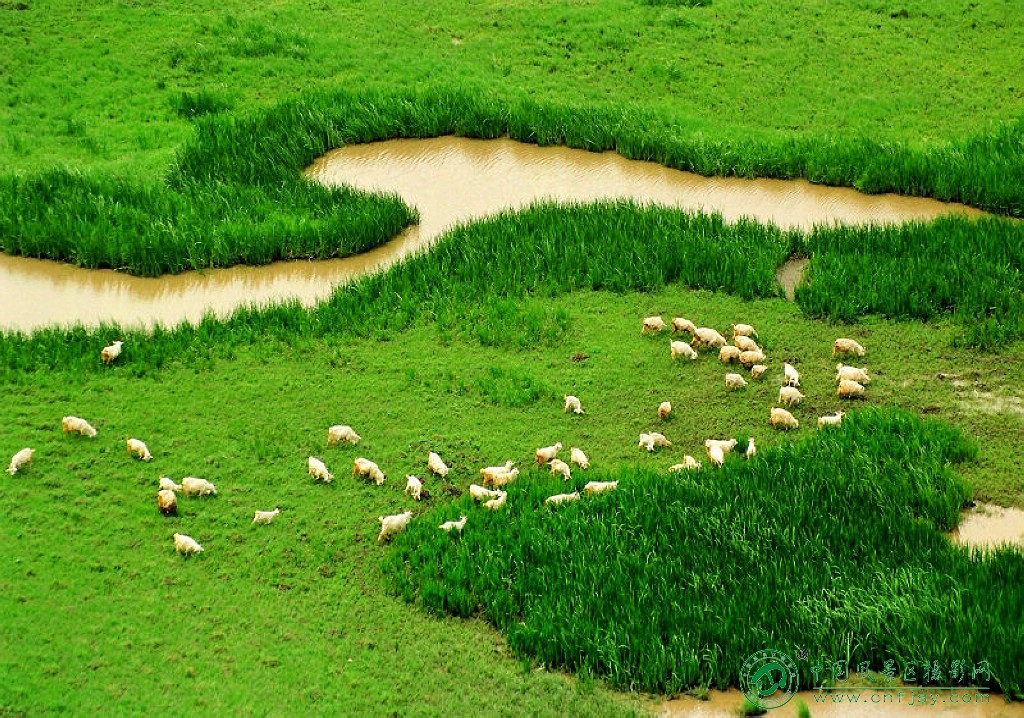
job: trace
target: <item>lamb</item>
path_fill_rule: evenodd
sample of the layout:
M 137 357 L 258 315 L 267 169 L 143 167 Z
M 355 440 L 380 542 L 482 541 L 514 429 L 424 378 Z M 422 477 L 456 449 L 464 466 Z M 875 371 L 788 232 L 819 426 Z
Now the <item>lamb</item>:
M 381 524 L 381 529 L 377 542 L 381 542 L 392 537 L 406 528 L 413 515 L 411 509 L 400 514 L 378 517 Z
M 741 336 L 748 337 L 753 336 L 757 336 L 757 333 L 753 326 L 746 324 L 731 324 L 734 338 Z
M 758 351 L 761 349 L 756 342 L 747 336 L 741 335 L 736 335 L 733 340 L 733 344 L 742 351 Z
M 572 447 L 570 457 L 570 463 L 578 465 L 582 469 L 588 469 L 590 465 L 589 459 L 582 450 L 577 447 Z
M 153 458 L 146 445 L 143 441 L 133 438 L 128 438 L 126 441 L 126 449 L 128 454 L 144 461 L 149 461 Z
M 158 508 L 163 515 L 177 515 L 177 497 L 173 490 L 161 489 L 157 495 L 157 500 Z
M 755 444 L 754 437 L 749 437 L 747 447 L 745 453 L 745 458 L 749 459 L 756 455 L 756 448 Z
M 488 501 L 484 502 L 483 506 L 490 510 L 498 510 L 506 503 L 507 497 L 507 492 L 501 491 L 499 497 Z
M 328 428 L 328 437 L 327 446 L 332 446 L 342 442 L 354 445 L 361 441 L 361 436 L 356 433 L 349 425 L 335 425 Z
M 848 398 L 846 399 L 863 397 L 866 388 L 861 384 L 855 381 L 846 380 L 844 379 L 839 382 L 837 394 L 840 398 Z
M 193 477 L 186 477 L 182 479 L 181 485 L 183 492 L 186 496 L 190 496 L 194 494 L 201 496 L 212 495 L 216 495 L 217 491 L 215 485 L 205 479 Z
M 792 386 L 784 386 L 780 388 L 778 398 L 779 403 L 785 404 L 788 406 L 793 406 L 799 404 L 801 400 L 806 397 L 798 389 Z
M 800 383 L 799 374 L 793 366 L 787 362 L 783 365 L 784 371 L 784 386 L 800 387 Z
M 495 476 L 509 473 L 512 469 L 514 463 L 510 460 L 507 460 L 503 466 L 496 466 L 486 467 L 480 470 L 485 485 L 490 483 L 489 478 Z
M 550 469 L 552 474 L 557 474 L 562 476 L 564 480 L 569 480 L 571 477 L 571 470 L 568 464 L 556 458 L 549 462 Z
M 667 419 L 670 414 L 672 410 L 672 406 L 670 402 L 666 401 L 660 403 L 657 412 L 659 418 L 663 420 Z
M 593 495 L 615 490 L 618 484 L 618 480 L 602 482 L 592 481 L 587 483 L 584 488 L 584 492 Z
M 712 347 L 723 347 L 726 343 L 725 338 L 718 332 L 711 328 L 703 327 L 695 328 L 694 335 L 693 344 L 700 345 L 706 345 Z
M 469 492 L 472 498 L 477 501 L 482 501 L 485 499 L 499 498 L 504 492 L 497 490 L 490 490 L 475 484 L 471 484 L 469 487 Z
M 115 361 L 120 356 L 122 349 L 123 341 L 118 340 L 113 342 L 112 344 L 103 348 L 101 352 L 101 359 L 103 363 L 108 365 Z
M 651 432 L 649 435 L 652 439 L 655 446 L 661 447 L 665 447 L 672 446 L 672 442 L 667 439 L 663 434 L 656 432 Z
M 159 490 L 169 490 L 175 492 L 183 491 L 183 487 L 179 484 L 175 484 L 169 477 L 161 476 L 159 480 Z
M 836 381 L 845 380 L 854 381 L 865 385 L 871 382 L 871 380 L 867 373 L 867 367 L 859 368 L 851 366 L 847 366 L 840 363 L 836 365 L 837 370 Z
M 76 432 L 83 436 L 94 438 L 98 435 L 95 428 L 90 425 L 86 420 L 73 416 L 67 416 L 62 418 L 62 427 L 64 433 Z
M 582 409 L 580 399 L 573 395 L 564 395 L 565 406 L 564 413 L 568 413 L 571 409 L 576 414 L 582 414 L 584 413 Z
M 307 474 L 315 479 L 321 479 L 326 483 L 330 483 L 334 477 L 328 470 L 326 466 L 322 461 L 315 457 L 310 456 L 307 460 Z
M 720 445 L 714 445 L 707 448 L 707 452 L 710 460 L 713 465 L 720 467 L 724 464 L 724 457 L 725 453 Z
M 866 349 L 853 339 L 845 338 L 837 338 L 833 345 L 833 356 L 840 354 L 853 354 L 859 357 L 864 356 Z
M 353 463 L 353 476 L 365 476 L 373 479 L 378 486 L 383 485 L 386 477 L 377 464 L 372 461 L 359 456 Z
M 35 449 L 29 448 L 23 448 L 12 457 L 7 473 L 13 476 L 16 473 L 23 467 L 31 464 Z
M 273 511 L 260 511 L 258 510 L 254 512 L 254 518 L 252 522 L 254 524 L 268 524 L 272 522 L 276 516 L 280 513 L 280 509 L 276 507 Z
M 788 411 L 781 408 L 774 407 L 771 409 L 770 422 L 775 429 L 783 429 L 788 430 L 799 428 L 799 423 L 795 417 Z
M 751 377 L 754 380 L 760 380 L 764 375 L 768 369 L 767 365 L 761 364 L 755 364 L 750 367 Z M 741 362 L 742 364 L 742 357 Z
M 738 362 L 741 354 L 741 350 L 738 347 L 730 345 L 725 345 L 720 348 L 718 359 L 722 363 L 729 363 Z
M 674 361 L 680 356 L 688 358 L 695 361 L 698 357 L 697 352 L 693 349 L 691 345 L 682 341 L 670 341 L 671 360 Z
M 551 496 L 545 499 L 545 504 L 558 505 L 566 502 L 579 500 L 580 496 L 579 492 L 577 491 L 572 493 L 560 494 Z
M 436 452 L 430 451 L 428 454 L 428 470 L 446 479 L 450 469 Z
M 642 433 L 639 436 L 638 448 L 642 448 L 650 452 L 654 452 L 654 439 L 650 434 Z
M 764 352 L 760 350 L 756 350 L 752 351 L 742 351 L 739 356 L 739 361 L 744 367 L 749 369 L 755 365 L 763 364 L 766 359 Z
M 423 485 L 419 479 L 413 475 L 406 475 L 407 483 L 404 493 L 410 494 L 415 500 L 420 501 L 422 497 Z
M 735 438 L 731 438 L 727 440 L 708 439 L 704 442 L 706 449 L 710 449 L 716 446 L 720 448 L 725 453 L 731 452 L 738 442 Z
M 840 426 L 845 412 L 839 411 L 834 414 L 829 416 L 822 416 L 818 418 L 817 423 L 818 428 L 821 429 L 830 426 Z
M 692 336 L 696 331 L 696 327 L 694 323 L 688 319 L 677 317 L 672 320 L 673 333 L 677 331 L 682 331 L 689 332 Z
M 725 374 L 725 382 L 727 390 L 732 390 L 742 388 L 747 386 L 747 382 L 745 380 L 740 374 L 732 373 Z
M 700 469 L 701 465 L 701 462 L 697 461 L 692 455 L 685 455 L 682 463 L 679 463 L 669 467 L 669 472 L 672 473 L 684 470 Z
M 467 521 L 467 515 L 462 515 L 459 521 L 448 521 L 441 524 L 438 528 L 446 532 L 451 533 L 454 529 L 457 533 L 461 533 Z
M 538 467 L 549 462 L 556 457 L 558 452 L 563 448 L 562 442 L 557 442 L 554 445 L 537 449 L 535 455 L 536 463 Z
M 642 327 L 641 334 L 650 333 L 656 333 L 661 331 L 666 328 L 666 325 L 660 316 L 652 316 L 650 317 L 645 317 L 642 322 Z
M 518 476 L 520 472 L 518 468 L 514 468 L 509 471 L 501 473 L 493 474 L 485 478 L 485 483 L 491 483 L 496 489 L 504 486 L 514 481 Z
M 200 553 L 204 551 L 203 547 L 191 537 L 183 534 L 175 533 L 173 534 L 175 549 L 177 552 L 187 556 L 190 555 Z

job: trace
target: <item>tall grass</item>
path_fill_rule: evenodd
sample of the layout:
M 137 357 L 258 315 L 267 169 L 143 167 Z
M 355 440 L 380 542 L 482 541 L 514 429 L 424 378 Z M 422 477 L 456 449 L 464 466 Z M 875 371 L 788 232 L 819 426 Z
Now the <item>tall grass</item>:
M 1024 558 L 1018 551 L 983 556 L 952 546 L 940 532 L 953 527 L 969 492 L 949 465 L 975 456 L 976 448 L 951 427 L 900 412 L 871 410 L 848 415 L 841 429 L 765 451 L 752 461 L 731 457 L 724 468 L 670 476 L 627 466 L 608 472 L 578 472 L 569 484 L 532 469 L 510 486 L 506 508 L 496 514 L 474 506 L 468 495 L 416 518 L 384 561 L 395 593 L 439 613 L 483 617 L 498 626 L 516 652 L 553 666 L 605 676 L 617 687 L 672 693 L 695 687 L 737 686 L 743 658 L 760 649 L 808 650 L 809 658 L 799 664 L 803 686 L 812 679 L 811 666 L 830 661 L 869 662 L 876 671 L 891 657 L 901 663 L 940 660 L 990 661 L 994 685 L 1018 699 L 1024 691 L 1024 643 L 1020 639 Z M 553 510 L 542 503 L 546 496 L 576 488 L 593 479 L 618 479 L 619 490 Z M 461 538 L 438 532 L 439 522 L 463 513 L 470 519 Z

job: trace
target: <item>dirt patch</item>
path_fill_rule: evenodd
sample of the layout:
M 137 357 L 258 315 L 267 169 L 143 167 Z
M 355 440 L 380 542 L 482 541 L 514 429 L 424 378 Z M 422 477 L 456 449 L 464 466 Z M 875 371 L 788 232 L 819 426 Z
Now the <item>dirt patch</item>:
M 795 288 L 801 283 L 809 263 L 809 258 L 790 258 L 776 271 L 776 279 L 782 287 L 784 291 L 786 300 L 792 302 L 795 298 Z

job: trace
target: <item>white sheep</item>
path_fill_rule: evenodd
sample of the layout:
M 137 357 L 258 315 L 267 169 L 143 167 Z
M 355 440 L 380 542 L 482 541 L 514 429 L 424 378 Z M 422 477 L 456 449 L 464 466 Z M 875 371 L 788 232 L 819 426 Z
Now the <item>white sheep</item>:
M 404 493 L 410 494 L 414 500 L 420 501 L 422 496 L 423 484 L 415 475 L 406 475 L 407 484 L 404 490 Z
M 190 555 L 200 553 L 204 551 L 203 547 L 194 539 L 190 536 L 178 533 L 173 534 L 175 549 L 177 552 L 187 556 Z
M 120 356 L 122 349 L 123 341 L 118 340 L 107 346 L 101 350 L 101 359 L 104 364 L 110 364 L 116 360 Z
M 775 407 L 771 408 L 770 421 L 771 425 L 776 429 L 786 429 L 784 430 L 796 429 L 799 427 L 799 423 L 795 417 L 788 411 L 782 408 Z
M 747 386 L 747 382 L 740 374 L 732 373 L 727 373 L 725 376 L 725 382 L 727 390 L 731 390 L 743 388 Z
M 701 466 L 701 462 L 697 461 L 692 455 L 684 455 L 683 462 L 669 467 L 669 472 L 673 473 L 677 471 L 699 469 Z
M 804 397 L 806 396 L 793 386 L 784 386 L 779 389 L 778 402 L 789 406 L 794 406 L 800 403 Z
M 477 501 L 482 501 L 486 499 L 491 499 L 500 497 L 504 492 L 497 490 L 490 490 L 475 484 L 471 484 L 469 487 L 470 496 Z
M 670 402 L 664 401 L 659 404 L 657 412 L 659 418 L 663 420 L 667 419 L 670 414 L 672 410 L 672 406 Z
M 742 351 L 759 351 L 760 349 L 759 345 L 752 339 L 747 336 L 742 335 L 734 336 L 733 344 Z
M 484 479 L 485 483 L 489 483 L 496 488 L 500 488 L 514 481 L 518 476 L 520 472 L 518 468 L 513 468 L 509 471 L 490 475 Z
M 76 432 L 83 436 L 93 438 L 97 436 L 97 431 L 89 422 L 81 418 L 73 416 L 67 416 L 62 418 L 62 427 L 64 433 L 69 433 Z
M 535 456 L 537 467 L 549 462 L 556 457 L 558 453 L 563 447 L 560 441 L 553 445 L 536 449 Z
M 564 409 L 564 413 L 571 411 L 576 414 L 584 414 L 579 397 L 572 395 L 564 395 L 564 400 L 565 404 Z
M 499 497 L 488 501 L 484 502 L 483 506 L 490 510 L 498 510 L 506 503 L 507 497 L 507 492 L 501 491 Z
M 764 352 L 760 350 L 754 350 L 752 351 L 742 351 L 739 356 L 739 361 L 744 367 L 749 369 L 756 365 L 763 364 L 766 359 Z
M 593 495 L 615 490 L 618 484 L 618 480 L 602 482 L 592 481 L 587 483 L 584 487 L 584 492 Z
M 444 478 L 448 475 L 450 469 L 436 452 L 430 451 L 428 454 L 428 461 L 427 463 L 429 471 Z
M 216 486 L 207 480 L 195 477 L 183 477 L 181 484 L 183 493 L 187 496 L 195 495 L 204 496 L 217 494 Z
M 747 447 L 745 453 L 745 458 L 749 459 L 756 455 L 757 450 L 755 444 L 754 437 L 749 437 Z
M 724 457 L 725 453 L 720 445 L 715 444 L 707 448 L 707 452 L 710 460 L 713 465 L 720 467 L 724 464 Z
M 853 354 L 859 357 L 864 356 L 865 352 L 864 347 L 854 340 L 847 338 L 837 338 L 833 345 L 833 356 L 840 354 Z
M 378 517 L 381 524 L 381 530 L 378 538 L 378 542 L 389 539 L 406 528 L 413 515 L 412 511 L 408 510 L 400 514 Z
M 454 530 L 458 533 L 461 533 L 467 521 L 467 515 L 462 515 L 459 521 L 447 521 L 438 526 L 439 529 L 449 533 Z
M 565 481 L 571 479 L 571 471 L 570 466 L 563 461 L 556 458 L 549 461 L 550 470 L 552 475 L 561 475 Z
M 508 459 L 503 466 L 494 466 L 482 468 L 479 472 L 483 478 L 484 486 L 491 482 L 492 477 L 507 474 L 513 469 L 513 461 Z
M 725 345 L 720 348 L 718 358 L 721 363 L 730 363 L 739 362 L 741 351 L 738 347 L 730 345 Z
M 14 455 L 6 472 L 13 476 L 23 467 L 31 464 L 35 449 L 25 447 Z
M 784 386 L 800 387 L 800 380 L 798 371 L 790 364 L 787 362 L 783 365 L 784 371 Z
M 696 325 L 691 321 L 687 319 L 678 317 L 672 319 L 673 332 L 682 331 L 689 332 L 692 336 L 696 330 Z
M 720 448 L 725 453 L 729 453 L 738 443 L 735 438 L 731 438 L 727 440 L 706 439 L 704 443 L 706 449 L 716 446 Z
M 854 381 L 864 385 L 868 384 L 871 380 L 868 374 L 866 367 L 860 368 L 851 366 L 847 366 L 840 363 L 836 365 L 837 371 L 835 379 L 838 381 L 845 380 Z
M 845 411 L 839 411 L 832 415 L 819 417 L 817 421 L 817 425 L 819 429 L 829 426 L 837 426 L 841 425 L 842 419 L 845 414 Z
M 357 457 L 353 463 L 353 476 L 364 476 L 373 479 L 378 486 L 382 485 L 385 481 L 385 475 L 376 463 L 368 459 L 361 457 Z
M 641 433 L 639 436 L 638 448 L 645 449 L 649 452 L 653 452 L 655 447 L 654 440 L 652 436 L 646 433 Z
M 570 455 L 570 463 L 575 464 L 582 469 L 589 469 L 590 464 L 589 460 L 585 453 L 578 447 L 572 447 Z
M 315 479 L 323 480 L 326 483 L 330 483 L 334 477 L 328 470 L 325 464 L 318 458 L 311 456 L 307 458 L 307 474 Z
M 268 524 L 272 522 L 280 512 L 280 510 L 277 506 L 273 511 L 260 511 L 258 510 L 254 512 L 254 518 L 252 522 L 254 524 Z
M 693 349 L 691 345 L 682 341 L 670 341 L 671 360 L 674 361 L 681 356 L 695 361 L 698 357 L 697 352 Z
M 128 438 L 126 441 L 126 450 L 129 455 L 144 461 L 149 461 L 153 458 L 147 446 L 143 441 L 133 438 Z
M 553 495 L 545 499 L 545 504 L 558 505 L 566 502 L 579 500 L 580 496 L 579 492 L 578 491 L 571 493 Z
M 168 490 L 176 492 L 182 492 L 183 488 L 180 484 L 176 484 L 169 477 L 161 476 L 159 480 L 159 490 Z
M 342 442 L 354 445 L 361 441 L 361 436 L 356 433 L 351 426 L 345 425 L 335 425 L 328 428 L 328 438 L 327 445 L 332 446 Z
M 649 434 L 655 446 L 660 447 L 665 447 L 672 446 L 672 442 L 668 440 L 666 436 L 660 433 L 656 432 L 650 432 Z
M 699 327 L 695 329 L 692 344 L 699 346 L 720 347 L 726 344 L 726 340 L 719 332 L 712 328 L 704 327 Z
M 656 333 L 661 331 L 666 328 L 666 325 L 660 316 L 652 316 L 650 317 L 645 317 L 642 321 L 642 325 L 641 334 L 652 333 Z
M 177 515 L 177 498 L 174 491 L 163 489 L 158 492 L 157 497 L 158 508 L 163 515 Z
M 734 338 L 741 336 L 748 337 L 757 335 L 757 333 L 753 326 L 746 324 L 731 324 Z
M 845 380 L 841 380 L 838 386 L 837 395 L 841 398 L 854 398 L 863 397 L 865 392 L 865 387 L 861 384 L 855 381 Z
M 750 367 L 751 377 L 752 380 L 760 380 L 764 376 L 768 369 L 767 365 L 761 364 L 755 364 Z M 742 364 L 742 357 L 741 362 Z

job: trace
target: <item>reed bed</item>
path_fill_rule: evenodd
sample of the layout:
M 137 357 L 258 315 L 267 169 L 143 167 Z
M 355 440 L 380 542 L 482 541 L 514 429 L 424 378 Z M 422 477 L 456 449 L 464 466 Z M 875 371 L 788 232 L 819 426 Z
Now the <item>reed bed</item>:
M 953 527 L 969 492 L 949 465 L 975 457 L 976 447 L 951 427 L 897 411 L 866 410 L 848 415 L 841 428 L 761 452 L 753 462 L 731 457 L 724 467 L 668 476 L 628 465 L 608 472 L 578 472 L 568 484 L 532 468 L 510 486 L 507 504 L 499 513 L 480 509 L 466 496 L 417 516 L 383 561 L 394 593 L 438 613 L 482 617 L 500 628 L 515 653 L 557 667 L 606 677 L 614 686 L 669 694 L 693 688 L 737 686 L 742 659 L 759 649 L 806 650 L 808 658 L 799 662 L 801 685 L 811 685 L 815 663 L 867 661 L 877 671 L 890 657 L 899 663 L 960 660 L 991 663 L 993 677 L 985 684 L 1020 699 L 1024 685 L 1024 643 L 1020 636 L 1024 555 L 1011 549 L 983 555 L 950 544 L 941 532 Z M 543 504 L 546 496 L 576 489 L 593 480 L 619 480 L 617 491 L 553 509 Z M 470 519 L 461 537 L 438 532 L 437 524 L 462 514 Z

